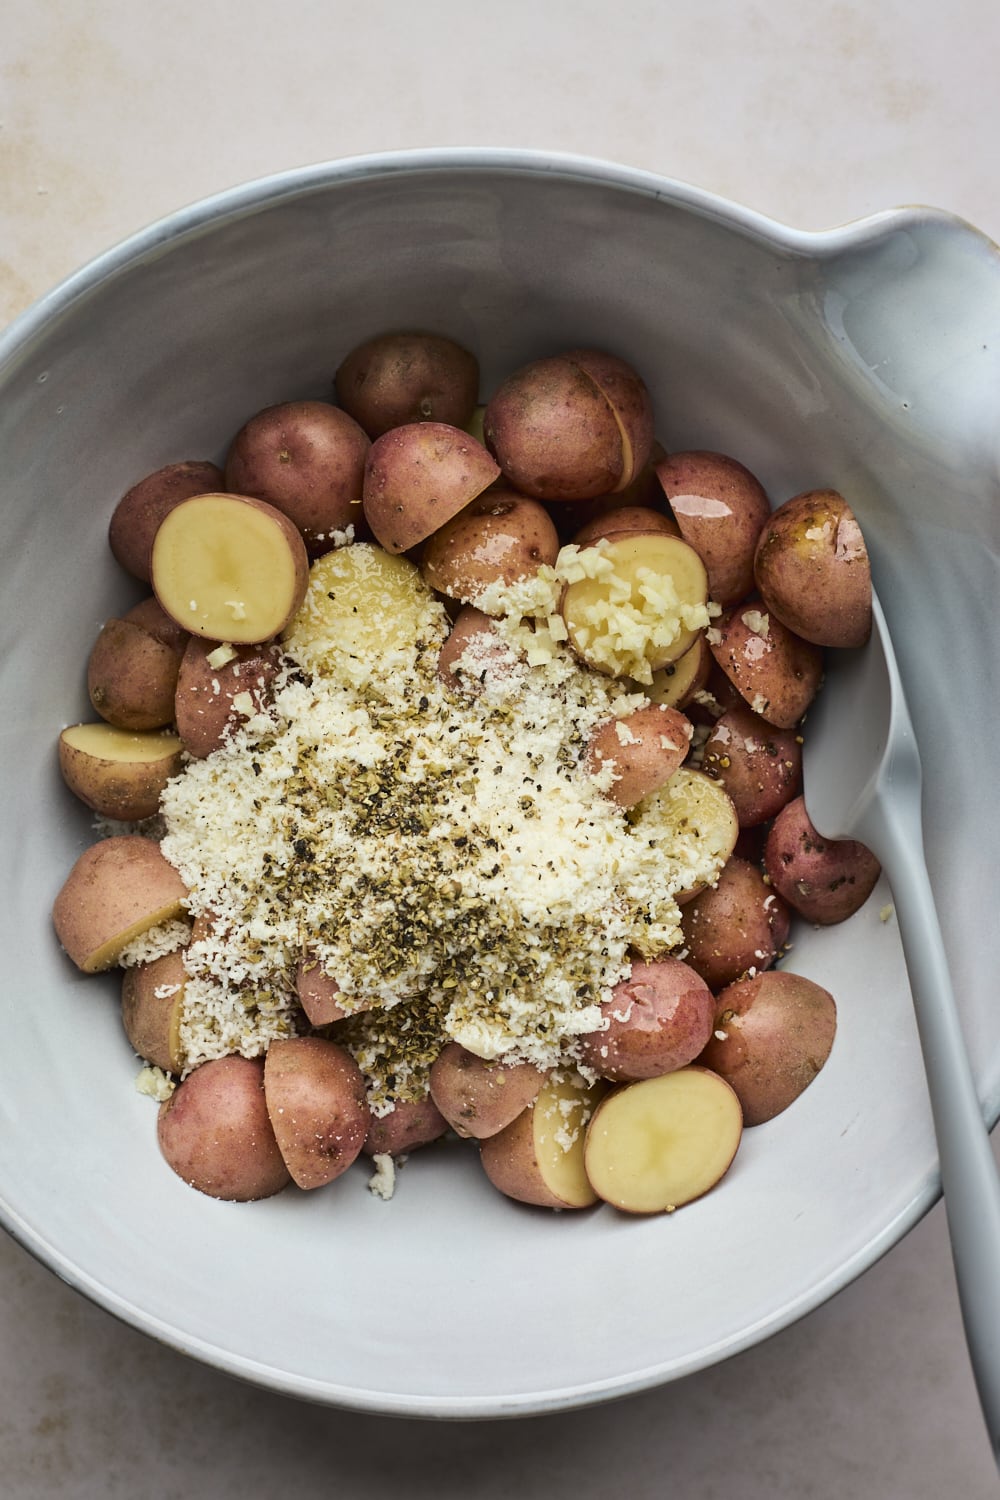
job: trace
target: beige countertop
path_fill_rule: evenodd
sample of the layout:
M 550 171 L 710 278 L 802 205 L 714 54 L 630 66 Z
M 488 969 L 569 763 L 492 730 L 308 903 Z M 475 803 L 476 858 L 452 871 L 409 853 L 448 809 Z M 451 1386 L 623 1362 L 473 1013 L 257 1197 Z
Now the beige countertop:
M 794 226 L 819 229 L 908 201 L 947 207 L 1000 238 L 1000 196 L 995 167 L 1000 101 L 996 88 L 1000 12 L 990 0 L 954 0 L 945 10 L 924 0 L 887 0 L 877 13 L 860 2 L 637 0 L 622 10 L 598 0 L 509 0 L 498 10 L 445 0 L 370 0 L 358 7 L 331 0 L 243 1 L 57 0 L 43 7 L 10 0 L 0 48 L 0 325 L 97 252 L 170 210 L 243 180 L 326 158 L 401 147 L 456 145 L 529 146 L 579 152 L 661 172 L 736 199 Z M 237 1383 L 153 1343 L 85 1301 L 0 1235 L 0 1492 L 6 1497 L 320 1496 L 546 1496 L 587 1500 L 619 1487 L 637 1500 L 669 1493 L 687 1500 L 869 1497 L 979 1500 L 997 1489 L 966 1356 L 940 1206 L 871 1272 L 804 1321 L 724 1365 L 612 1406 L 529 1421 L 444 1426 L 328 1412 Z

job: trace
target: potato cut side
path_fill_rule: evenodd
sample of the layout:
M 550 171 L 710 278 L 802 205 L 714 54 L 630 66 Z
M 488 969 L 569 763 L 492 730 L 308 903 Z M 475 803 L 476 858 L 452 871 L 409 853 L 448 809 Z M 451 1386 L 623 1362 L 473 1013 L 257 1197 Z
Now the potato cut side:
M 170 732 L 131 732 L 119 729 L 105 722 L 76 724 L 63 730 L 59 739 L 59 762 L 64 781 L 77 797 L 103 816 L 124 821 L 136 821 L 153 816 L 158 809 L 160 795 L 168 780 L 181 770 L 182 745 L 177 735 Z
M 668 707 L 683 708 L 691 699 L 694 694 L 706 685 L 713 658 L 703 635 L 698 637 L 693 646 L 678 659 L 653 673 L 652 682 L 646 688 L 646 692 L 651 701 Z
M 699 631 L 709 624 L 707 574 L 698 554 L 681 539 L 662 533 L 633 533 L 584 550 L 579 561 L 585 576 L 569 583 L 563 594 L 561 610 L 574 651 L 590 666 L 613 677 L 631 677 L 642 684 L 651 684 L 654 672 L 683 656 L 695 643 Z
M 83 972 L 98 972 L 113 966 L 124 948 L 151 929 L 183 916 L 188 892 L 175 868 L 164 858 L 157 843 L 139 836 L 129 835 L 108 838 L 85 850 L 75 864 L 53 904 L 53 920 L 56 932 L 69 957 Z
M 703 773 L 681 766 L 664 786 L 641 801 L 630 816 L 637 837 L 645 838 L 662 852 L 665 881 L 678 901 L 689 899 L 714 881 L 734 850 L 739 833 L 738 817 L 732 801 L 719 784 Z
M 422 643 L 437 650 L 447 631 L 447 617 L 413 563 L 370 544 L 359 544 L 326 554 L 312 565 L 305 600 L 283 636 L 288 652 L 311 671 L 359 686 L 414 661 Z
M 583 1153 L 586 1124 L 608 1085 L 601 1082 L 588 1088 L 576 1073 L 550 1078 L 543 1084 L 534 1102 L 503 1130 L 481 1141 L 481 1162 L 493 1185 L 508 1196 L 533 1205 L 557 1208 L 584 1208 L 594 1203 L 597 1196 L 589 1183 L 584 1167 Z
M 703 1195 L 722 1178 L 736 1155 L 742 1133 L 742 1115 L 738 1098 L 727 1082 L 708 1070 L 693 1066 L 612 1091 L 598 1106 L 588 1127 L 584 1159 L 589 1183 L 600 1198 L 629 1213 L 656 1213 L 673 1210 Z
M 185 1054 L 181 1039 L 184 994 L 187 977 L 182 951 L 175 951 L 150 962 L 126 970 L 122 982 L 121 1006 L 123 1025 L 130 1044 L 139 1056 L 166 1071 L 179 1075 L 184 1070 Z
M 308 578 L 308 558 L 302 538 L 290 520 L 268 503 L 237 495 L 208 494 L 184 501 L 169 513 L 156 533 L 152 554 L 152 580 L 157 599 L 168 614 L 191 633 L 213 640 L 245 644 L 267 641 L 284 629 L 302 602 Z

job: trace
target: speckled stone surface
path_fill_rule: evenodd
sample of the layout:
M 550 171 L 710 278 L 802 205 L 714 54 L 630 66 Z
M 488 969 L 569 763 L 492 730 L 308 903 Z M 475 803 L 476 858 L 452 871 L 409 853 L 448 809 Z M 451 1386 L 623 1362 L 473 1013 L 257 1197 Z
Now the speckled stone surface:
M 283 6 L 183 0 L 173 6 L 73 0 L 32 7 L 14 2 L 4 19 L 0 66 L 0 323 L 90 256 L 165 212 L 235 182 L 326 157 L 407 146 L 491 144 L 566 149 L 656 170 L 739 200 L 790 224 L 817 229 L 907 201 L 948 207 L 1000 238 L 995 146 L 1000 109 L 994 81 L 1000 14 L 987 0 L 882 5 L 706 0 L 667 7 L 638 0 L 623 13 L 601 0 L 508 1 L 497 14 L 442 0 L 416 7 L 380 0 L 358 7 L 294 0 Z M 156 1345 L 87 1303 L 0 1236 L 0 1494 L 13 1500 L 53 1497 L 310 1496 L 413 1497 L 547 1495 L 553 1500 L 588 1500 L 619 1488 L 640 1500 L 669 1493 L 690 1500 L 873 1496 L 894 1500 L 981 1499 L 998 1491 L 964 1348 L 940 1206 L 871 1272 L 804 1321 L 730 1362 L 660 1390 L 587 1412 L 495 1424 L 437 1425 L 328 1412 L 245 1386 Z

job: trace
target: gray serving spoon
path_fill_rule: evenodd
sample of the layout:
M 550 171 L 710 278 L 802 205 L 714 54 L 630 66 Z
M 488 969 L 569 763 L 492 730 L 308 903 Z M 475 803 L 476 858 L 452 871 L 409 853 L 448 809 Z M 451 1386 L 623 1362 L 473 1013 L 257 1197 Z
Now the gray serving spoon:
M 804 751 L 805 802 L 810 819 L 823 837 L 860 839 L 877 855 L 889 880 L 908 973 L 932 1107 L 957 1283 L 970 1357 L 995 1457 L 1000 1464 L 1000 1185 L 961 1030 L 924 854 L 921 815 L 921 766 L 913 728 L 884 615 L 875 598 L 872 636 L 860 651 L 829 651 L 825 684 L 809 712 Z

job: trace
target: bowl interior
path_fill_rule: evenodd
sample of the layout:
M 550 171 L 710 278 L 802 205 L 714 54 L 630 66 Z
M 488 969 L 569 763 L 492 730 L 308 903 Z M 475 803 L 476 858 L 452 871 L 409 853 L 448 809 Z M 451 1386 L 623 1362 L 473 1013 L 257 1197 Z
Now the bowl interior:
M 152 1105 L 131 1087 L 138 1066 L 120 1030 L 116 977 L 82 979 L 56 949 L 48 909 L 73 859 L 92 838 L 89 816 L 60 785 L 53 748 L 61 726 L 88 715 L 82 668 L 99 623 L 141 595 L 109 557 L 105 528 L 116 498 L 141 475 L 176 458 L 220 458 L 245 417 L 275 400 L 329 395 L 332 371 L 349 347 L 374 332 L 408 325 L 449 333 L 481 356 L 485 392 L 518 361 L 574 345 L 608 347 L 633 361 L 651 386 L 664 445 L 727 450 L 759 473 L 775 504 L 806 487 L 840 487 L 863 520 L 924 753 L 928 854 L 981 1091 L 992 1119 L 1000 1106 L 1000 1048 L 992 1018 L 992 978 L 1000 953 L 988 882 L 979 871 L 1000 831 L 999 799 L 979 793 L 983 715 L 991 728 L 1000 702 L 993 607 L 1000 547 L 995 414 L 1000 408 L 1000 275 L 994 250 L 974 232 L 940 214 L 903 212 L 827 236 L 798 236 L 653 178 L 585 164 L 484 154 L 343 164 L 230 196 L 151 231 L 78 277 L 21 321 L 0 349 L 0 439 L 5 487 L 2 607 L 4 942 L 0 1068 L 0 1196 L 7 1227 L 67 1279 L 140 1327 L 224 1368 L 292 1393 L 383 1411 L 465 1416 L 541 1410 L 626 1391 L 690 1371 L 760 1339 L 829 1295 L 891 1244 L 933 1197 L 936 1160 L 904 970 L 884 888 L 845 928 L 799 931 L 789 963 L 837 996 L 841 1030 L 828 1066 L 790 1113 L 747 1133 L 735 1167 L 717 1191 L 678 1214 L 645 1222 L 602 1212 L 561 1216 L 520 1208 L 495 1195 L 467 1151 L 443 1146 L 412 1157 L 388 1206 L 366 1193 L 360 1164 L 333 1190 L 244 1206 L 220 1205 L 189 1190 L 159 1160 Z

